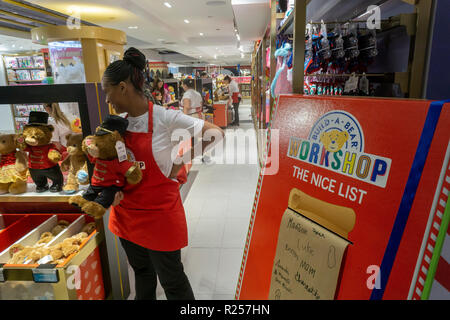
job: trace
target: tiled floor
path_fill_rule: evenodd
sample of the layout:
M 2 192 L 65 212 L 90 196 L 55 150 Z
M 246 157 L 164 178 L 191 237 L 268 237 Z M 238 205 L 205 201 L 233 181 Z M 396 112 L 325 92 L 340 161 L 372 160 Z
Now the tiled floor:
M 198 172 L 184 203 L 188 225 L 189 247 L 182 249 L 182 261 L 197 300 L 227 300 L 234 299 L 243 253 L 259 171 L 258 164 L 254 163 L 238 164 L 219 164 L 207 165 L 199 163 L 194 165 L 191 170 Z M 253 125 L 249 120 L 251 119 L 249 102 L 245 101 L 241 103 L 240 112 L 241 125 L 238 129 L 253 130 Z M 250 139 L 250 144 L 246 146 L 237 143 L 235 151 L 240 155 L 247 154 L 256 159 L 257 148 L 255 139 Z M 130 267 L 131 293 L 130 298 L 134 299 L 134 276 Z M 157 293 L 158 300 L 166 299 L 163 289 L 158 284 Z M 226 142 L 229 137 L 233 137 L 233 130 L 227 130 Z M 220 159 L 212 153 L 212 159 L 220 163 Z

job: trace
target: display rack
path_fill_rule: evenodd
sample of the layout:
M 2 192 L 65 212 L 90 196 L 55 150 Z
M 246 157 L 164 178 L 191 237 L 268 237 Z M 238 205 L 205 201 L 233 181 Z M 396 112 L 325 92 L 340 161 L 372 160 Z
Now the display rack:
M 439 12 L 432 10 L 434 1 L 422 0 L 407 1 L 399 0 L 383 0 L 375 3 L 382 10 L 381 28 L 376 30 L 376 38 L 378 53 L 373 62 L 368 65 L 366 75 L 370 83 L 369 95 L 379 97 L 424 98 L 427 90 L 427 60 L 431 53 L 432 23 L 434 16 Z M 360 18 L 367 11 L 371 1 L 362 0 L 354 1 L 335 1 L 331 3 L 324 0 L 295 0 L 293 10 L 289 15 L 277 13 L 276 6 L 276 0 L 271 0 L 271 20 L 264 33 L 261 40 L 255 44 L 252 60 L 253 77 L 252 82 L 252 113 L 255 129 L 262 130 L 269 128 L 276 102 L 270 94 L 269 89 L 277 71 L 275 53 L 280 38 L 289 39 L 292 43 L 292 93 L 303 94 L 305 79 L 314 75 L 305 75 L 305 38 L 307 34 L 306 26 L 307 22 L 317 26 L 323 20 L 329 27 L 328 31 L 337 25 L 349 22 L 356 24 L 360 28 L 367 28 L 366 18 Z M 340 79 L 343 84 L 346 80 L 341 78 L 352 76 L 350 71 L 335 75 L 328 73 L 319 76 L 326 77 L 330 83 L 335 79 Z M 267 141 L 266 136 L 262 133 L 258 143 L 258 148 L 261 160 L 264 154 Z M 356 76 L 359 82 L 363 72 L 356 72 Z M 360 91 L 355 93 L 350 95 L 360 95 Z
M 34 52 L 21 52 L 3 55 L 3 61 L 7 76 L 8 85 L 20 85 L 41 84 L 52 76 L 52 70 L 49 61 L 48 49 L 44 49 Z M 24 104 L 12 104 L 11 109 L 14 119 L 14 127 L 16 132 L 21 132 L 24 126 L 28 121 L 28 116 L 30 111 L 44 111 L 43 104 L 28 105 Z
M 21 299 L 19 293 L 27 291 L 31 294 L 30 299 L 126 299 L 129 294 L 128 270 L 126 266 L 126 257 L 122 248 L 117 246 L 117 238 L 105 230 L 109 213 L 102 219 L 95 220 L 96 230 L 81 244 L 79 252 L 58 265 L 12 265 L 7 263 L 6 258 L 0 257 L 0 294 L 12 298 Z M 0 251 L 4 253 L 12 244 L 20 242 L 24 245 L 30 245 L 43 231 L 49 231 L 56 221 L 61 219 L 70 221 L 74 235 L 80 231 L 80 226 L 90 219 L 77 208 L 68 204 L 69 195 L 46 192 L 38 194 L 34 192 L 33 185 L 29 183 L 27 192 L 20 195 L 5 194 L 0 196 L 0 214 L 4 220 L 12 219 L 25 226 L 19 230 L 12 225 L 0 232 L 0 242 L 3 233 L 6 238 L 6 244 Z M 50 100 L 61 103 L 74 102 L 78 104 L 83 136 L 90 135 L 109 113 L 104 94 L 98 82 L 87 84 L 77 84 L 30 86 L 18 86 L 0 87 L 0 104 L 33 104 Z M 79 267 L 82 276 L 81 287 L 67 286 L 74 269 Z M 26 216 L 36 223 L 21 222 L 14 218 L 14 214 Z M 92 174 L 92 166 L 88 169 Z

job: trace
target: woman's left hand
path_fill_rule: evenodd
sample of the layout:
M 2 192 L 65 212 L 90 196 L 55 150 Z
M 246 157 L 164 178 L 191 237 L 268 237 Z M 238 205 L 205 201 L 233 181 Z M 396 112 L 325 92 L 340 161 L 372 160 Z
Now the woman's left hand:
M 185 163 L 180 163 L 182 164 L 173 164 L 172 170 L 168 178 L 171 179 L 177 179 L 178 174 L 182 168 L 184 164 Z

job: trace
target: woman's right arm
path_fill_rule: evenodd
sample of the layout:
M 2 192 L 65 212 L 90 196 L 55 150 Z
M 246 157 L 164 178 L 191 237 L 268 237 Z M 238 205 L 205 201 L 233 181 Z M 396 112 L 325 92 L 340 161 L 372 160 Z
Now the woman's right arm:
M 183 102 L 182 104 L 183 106 L 183 110 L 184 114 L 188 115 L 189 113 L 190 108 L 191 110 L 191 103 L 190 99 L 184 98 L 182 102 Z

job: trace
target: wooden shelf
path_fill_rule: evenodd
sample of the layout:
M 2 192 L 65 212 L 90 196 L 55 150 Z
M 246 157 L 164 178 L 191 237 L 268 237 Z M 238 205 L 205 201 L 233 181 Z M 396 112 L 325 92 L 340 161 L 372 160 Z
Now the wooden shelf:
M 282 27 L 281 26 L 277 32 L 277 35 L 289 34 L 293 32 L 294 13 L 293 11 L 289 16 L 285 22 Z
M 41 67 L 25 68 L 11 68 L 9 67 L 6 69 L 11 70 L 44 70 L 46 69 L 45 67 Z
M 38 82 L 42 82 L 44 79 L 40 80 L 15 80 L 9 81 L 10 83 L 14 82 L 21 83 Z

